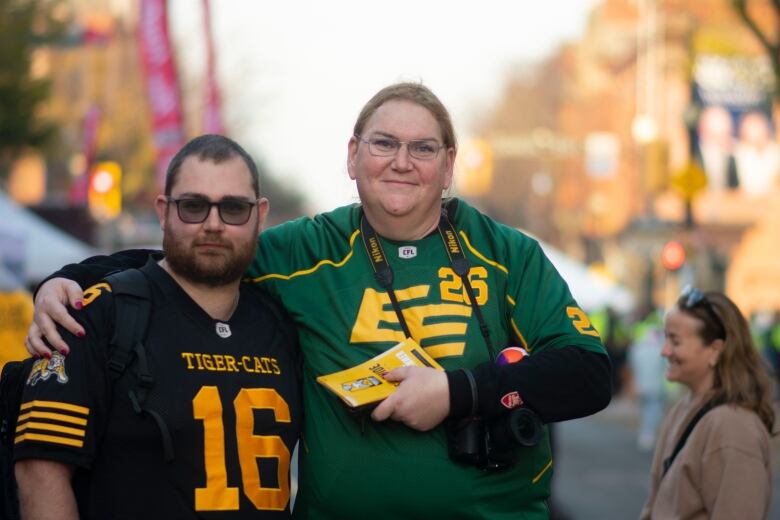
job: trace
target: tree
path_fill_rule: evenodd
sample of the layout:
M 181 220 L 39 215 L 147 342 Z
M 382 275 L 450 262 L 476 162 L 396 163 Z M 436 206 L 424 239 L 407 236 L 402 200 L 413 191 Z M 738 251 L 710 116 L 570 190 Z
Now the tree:
M 749 11 L 748 0 L 731 0 L 731 4 L 743 22 L 756 37 L 766 52 L 772 66 L 775 79 L 774 92 L 774 96 L 777 101 L 780 101 L 780 22 L 780 0 L 769 0 L 770 9 L 774 12 L 774 31 L 763 29 L 761 21 L 762 17 L 758 13 Z
M 0 0 L 0 178 L 4 179 L 7 175 L 9 166 L 20 153 L 29 148 L 40 148 L 50 141 L 55 133 L 55 126 L 41 120 L 36 113 L 39 105 L 48 99 L 50 87 L 48 80 L 34 78 L 31 72 L 32 57 L 35 47 L 60 36 L 65 26 L 65 20 L 55 18 L 55 13 L 65 13 L 63 9 L 56 8 L 61 4 L 59 0 Z

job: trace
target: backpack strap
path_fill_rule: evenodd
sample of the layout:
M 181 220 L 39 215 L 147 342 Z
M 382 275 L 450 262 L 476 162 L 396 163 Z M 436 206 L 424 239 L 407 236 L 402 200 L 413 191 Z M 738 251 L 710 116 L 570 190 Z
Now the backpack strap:
M 111 379 L 113 384 L 122 376 L 130 365 L 134 363 L 136 383 L 128 393 L 133 409 L 139 415 L 147 414 L 155 421 L 161 434 L 165 461 L 170 463 L 174 458 L 173 442 L 167 425 L 159 413 L 145 406 L 145 401 L 155 382 L 148 364 L 144 341 L 151 312 L 151 293 L 146 276 L 140 270 L 132 268 L 106 276 L 105 281 L 111 286 L 115 307 L 115 324 L 111 342 L 108 365 Z
M 5 364 L 0 375 L 0 518 L 11 520 L 20 520 L 16 481 L 14 475 L 13 449 L 16 423 L 18 418 L 23 390 L 31 369 L 33 360 L 29 358 L 22 361 L 10 361 Z
M 112 347 L 108 364 L 112 381 L 117 380 L 125 371 L 132 361 L 136 343 L 142 342 L 145 336 L 146 330 L 151 309 L 151 293 L 145 276 L 139 269 L 128 269 L 107 276 L 105 280 L 110 286 L 115 301 L 116 317 L 113 335 L 110 343 Z M 151 374 L 146 374 L 144 378 L 148 384 L 152 382 Z
M 682 449 L 697 423 L 701 420 L 703 416 L 717 405 L 713 399 L 704 405 L 691 420 L 682 434 L 670 456 L 663 461 L 663 468 L 662 477 L 666 474 L 676 457 Z

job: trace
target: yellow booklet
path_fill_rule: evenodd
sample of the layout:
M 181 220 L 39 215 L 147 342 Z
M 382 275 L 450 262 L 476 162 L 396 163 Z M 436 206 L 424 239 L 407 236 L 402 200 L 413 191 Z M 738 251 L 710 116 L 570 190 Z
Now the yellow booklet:
M 350 407 L 356 408 L 377 403 L 386 398 L 394 392 L 399 383 L 389 382 L 384 379 L 384 374 L 396 368 L 407 366 L 426 366 L 440 370 L 444 369 L 412 339 L 407 339 L 388 350 L 361 364 L 348 369 L 318 377 L 317 381 L 334 393 Z

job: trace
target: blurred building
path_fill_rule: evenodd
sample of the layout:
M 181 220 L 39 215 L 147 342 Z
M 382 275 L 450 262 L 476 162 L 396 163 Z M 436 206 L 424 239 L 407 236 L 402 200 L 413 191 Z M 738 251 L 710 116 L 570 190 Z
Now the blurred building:
M 40 108 L 41 116 L 59 129 L 56 141 L 48 150 L 22 157 L 9 180 L 9 195 L 73 235 L 106 249 L 135 245 L 158 245 L 161 235 L 156 218 L 150 211 L 152 200 L 158 194 L 168 160 L 188 137 L 207 132 L 226 133 L 221 121 L 219 93 L 213 45 L 205 45 L 211 20 L 205 13 L 209 3 L 203 0 L 192 5 L 202 14 L 204 32 L 188 34 L 190 41 L 176 42 L 169 35 L 166 0 L 72 0 L 57 7 L 69 11 L 59 17 L 71 20 L 64 37 L 36 48 L 32 65 L 32 75 L 51 81 L 51 97 Z M 296 190 L 267 177 L 262 171 L 263 183 L 274 198 L 273 222 L 302 214 L 303 200 Z M 112 181 L 96 187 L 94 181 L 100 171 L 106 172 L 102 179 Z M 193 62 L 202 63 L 204 70 L 190 71 Z M 185 53 L 190 60 L 175 59 Z M 193 47 L 184 52 L 184 44 Z
M 42 110 L 44 116 L 58 124 L 60 137 L 56 147 L 46 156 L 48 189 L 47 194 L 51 202 L 85 202 L 85 194 L 78 191 L 76 179 L 85 174 L 91 163 L 103 160 L 117 161 L 122 165 L 124 172 L 122 188 L 125 198 L 131 201 L 137 197 L 143 198 L 147 191 L 153 192 L 153 154 L 147 104 L 135 35 L 136 13 L 132 7 L 134 3 L 103 0 L 73 0 L 67 4 L 73 11 L 73 23 L 65 37 L 55 44 L 40 47 L 34 56 L 33 73 L 52 81 L 52 95 Z
M 778 229 L 767 209 L 773 192 L 780 190 L 780 151 L 772 93 L 775 81 L 765 51 L 726 0 L 606 0 L 592 12 L 585 34 L 538 67 L 520 70 L 506 88 L 503 101 L 483 124 L 481 139 L 491 146 L 491 186 L 471 198 L 501 220 L 526 229 L 626 283 L 644 302 L 660 305 L 668 302 L 685 282 L 708 288 L 726 288 L 748 313 L 761 307 L 780 308 L 780 297 L 771 301 L 743 285 L 756 278 L 756 264 L 745 259 L 763 248 L 745 245 L 748 239 L 774 250 L 763 253 L 774 259 L 780 255 L 779 241 L 759 238 Z M 685 245 L 686 259 L 677 271 L 661 265 L 661 248 L 673 238 Z M 748 2 L 758 24 L 774 28 L 779 21 L 770 1 Z M 762 279 L 780 281 L 780 262 L 771 274 L 768 270 Z M 752 277 L 740 271 L 753 269 Z

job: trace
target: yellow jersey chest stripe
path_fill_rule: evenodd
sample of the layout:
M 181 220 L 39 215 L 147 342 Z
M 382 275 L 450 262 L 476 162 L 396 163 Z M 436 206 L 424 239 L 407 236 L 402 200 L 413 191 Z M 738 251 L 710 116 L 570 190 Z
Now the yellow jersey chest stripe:
M 260 283 L 269 279 L 274 279 L 289 280 L 296 277 L 308 275 L 315 272 L 325 265 L 330 265 L 336 268 L 340 268 L 348 262 L 354 253 L 354 243 L 357 237 L 360 233 L 360 230 L 355 230 L 351 236 L 349 241 L 350 245 L 350 249 L 343 259 L 337 262 L 329 259 L 322 260 L 310 268 L 294 272 L 288 275 L 277 273 L 272 273 L 250 279 L 251 282 L 256 283 Z

